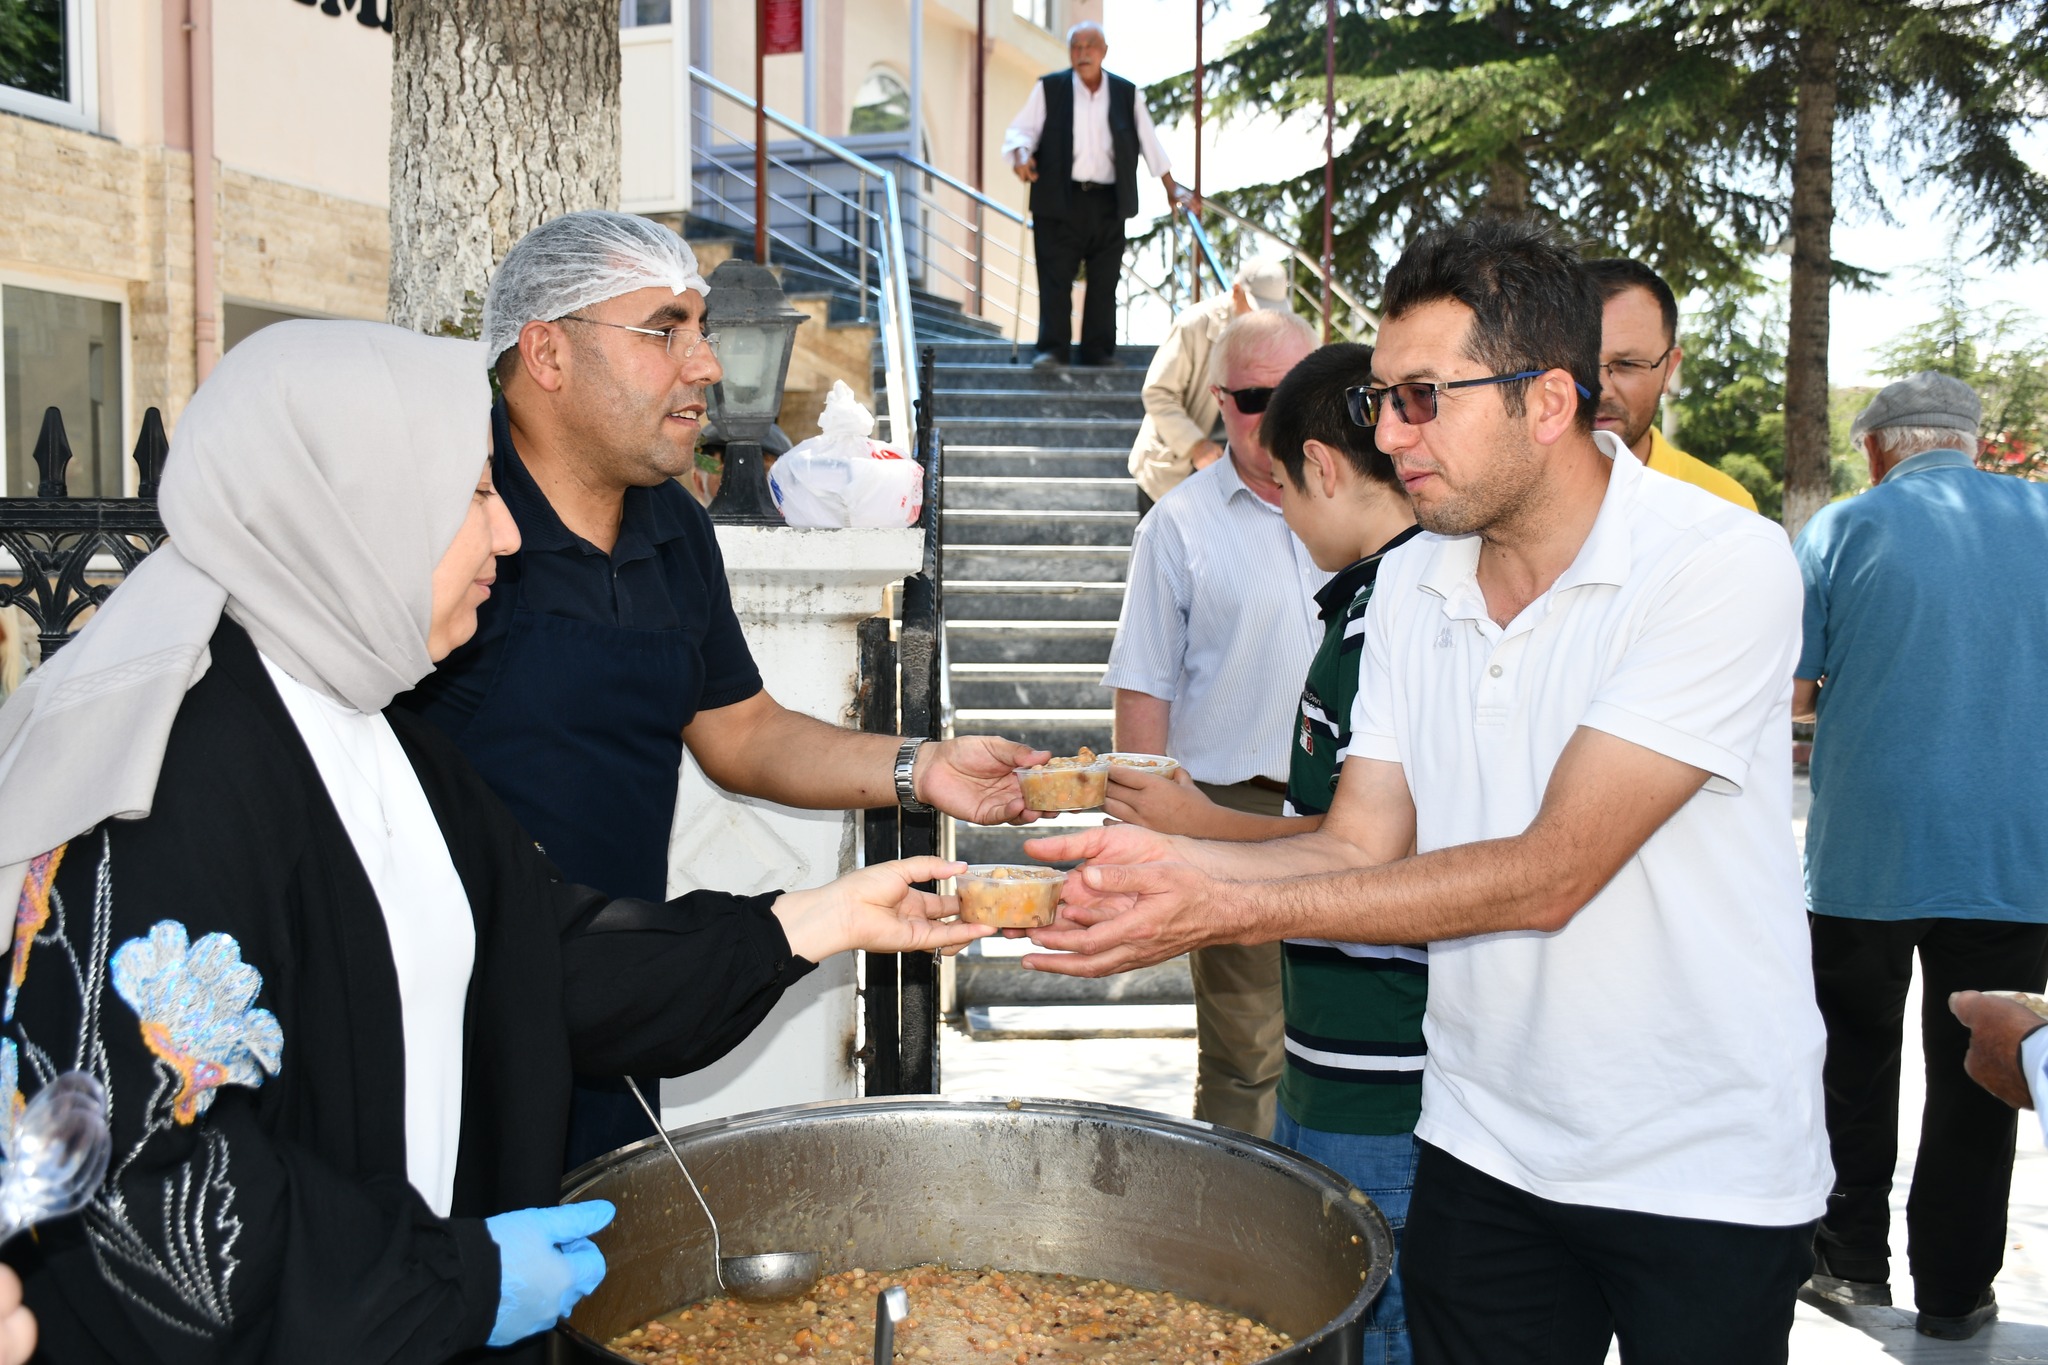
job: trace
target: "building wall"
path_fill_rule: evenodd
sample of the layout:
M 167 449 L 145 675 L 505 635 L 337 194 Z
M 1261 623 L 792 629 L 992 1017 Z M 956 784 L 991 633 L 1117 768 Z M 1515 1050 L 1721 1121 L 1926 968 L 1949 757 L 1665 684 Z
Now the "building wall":
M 385 32 L 296 0 L 213 0 L 217 297 L 210 302 L 217 321 L 230 303 L 281 314 L 373 318 L 384 315 L 389 251 L 387 218 L 392 38 Z M 95 48 L 97 131 L 82 131 L 0 111 L 0 277 L 13 284 L 124 300 L 128 333 L 122 361 L 124 442 L 131 443 L 145 409 L 155 406 L 172 426 L 195 384 L 192 184 L 185 0 L 82 0 L 91 6 Z M 874 66 L 889 66 L 908 85 L 909 0 L 814 0 L 818 124 L 828 135 L 844 134 L 859 85 Z M 925 0 L 924 123 L 939 168 L 967 179 L 975 0 Z M 1003 128 L 1039 73 L 1065 62 L 1062 39 L 1015 16 L 1008 0 L 987 0 L 990 36 L 984 166 L 989 193 L 1022 210 L 1025 190 L 999 162 Z M 719 5 L 697 15 L 712 33 L 708 56 L 714 73 L 744 90 L 752 84 L 752 29 L 742 6 Z M 800 343 L 818 354 L 800 367 L 808 388 L 836 377 L 865 381 L 855 354 L 868 330 L 838 335 Z M 804 110 L 804 59 L 790 55 L 768 61 L 768 103 L 795 116 Z M 1097 0 L 1059 0 L 1055 17 L 1067 22 Z M 690 6 L 678 0 L 676 30 L 691 31 Z M 623 132 L 630 163 L 637 133 L 631 123 Z

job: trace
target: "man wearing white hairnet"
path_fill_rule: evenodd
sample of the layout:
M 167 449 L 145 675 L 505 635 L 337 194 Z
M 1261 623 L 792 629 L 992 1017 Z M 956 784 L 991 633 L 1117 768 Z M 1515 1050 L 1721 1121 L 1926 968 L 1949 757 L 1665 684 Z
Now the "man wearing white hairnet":
M 496 483 L 522 534 L 522 550 L 502 560 L 475 637 L 402 701 L 450 734 L 568 880 L 617 895 L 664 900 L 669 839 L 683 747 L 723 789 L 802 808 L 841 809 L 923 802 L 966 820 L 992 824 L 1025 816 L 1014 768 L 1048 756 L 1007 740 L 973 736 L 927 744 L 845 730 L 782 708 L 764 689 L 731 605 L 720 552 L 707 514 L 674 479 L 690 466 L 706 412 L 706 390 L 722 377 L 715 335 L 704 332 L 706 285 L 690 249 L 674 232 L 634 215 L 589 210 L 552 219 L 515 244 L 494 275 L 484 307 L 483 335 L 503 393 L 492 417 Z M 569 1166 L 645 1136 L 646 1120 L 616 1080 L 580 1080 L 567 1151 Z

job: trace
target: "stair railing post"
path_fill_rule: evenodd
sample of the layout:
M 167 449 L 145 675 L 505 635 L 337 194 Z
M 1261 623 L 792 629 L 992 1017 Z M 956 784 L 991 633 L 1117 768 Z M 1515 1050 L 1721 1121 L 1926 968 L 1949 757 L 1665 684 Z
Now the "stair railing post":
M 902 1093 L 899 954 L 862 953 L 864 1043 L 858 1054 L 863 1065 L 863 1093 L 869 1096 Z M 868 733 L 897 734 L 896 653 L 889 620 L 879 616 L 860 621 L 858 628 L 860 671 L 858 702 L 860 728 Z M 898 812 L 891 806 L 863 812 L 863 857 L 865 866 L 890 861 L 899 856 Z
M 938 541 L 941 524 L 938 437 L 932 415 L 934 396 L 930 384 L 935 351 L 927 346 L 921 356 L 922 377 L 914 409 L 914 450 L 925 459 L 927 488 L 923 515 L 926 543 L 921 571 L 904 581 L 898 646 L 902 735 L 941 738 L 940 639 L 944 629 Z M 902 1086 L 905 1093 L 936 1094 L 940 1088 L 938 958 L 932 953 L 906 953 L 900 962 Z M 935 856 L 940 853 L 940 814 L 904 812 L 899 821 L 900 854 L 904 857 Z M 935 884 L 923 884 L 922 889 L 936 890 Z
M 858 214 L 858 277 L 859 321 L 865 323 L 869 318 L 867 288 L 869 241 L 869 194 L 867 173 L 863 169 L 859 174 Z

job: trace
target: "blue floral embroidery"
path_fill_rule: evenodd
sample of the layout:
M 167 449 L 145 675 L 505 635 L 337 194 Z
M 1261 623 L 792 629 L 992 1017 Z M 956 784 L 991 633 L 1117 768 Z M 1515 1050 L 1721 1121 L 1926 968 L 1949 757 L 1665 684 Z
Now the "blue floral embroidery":
M 225 1085 L 257 1086 L 280 1069 L 283 1038 L 281 1028 L 271 1011 L 249 1007 L 262 988 L 261 973 L 243 962 L 239 945 L 229 934 L 211 933 L 192 943 L 182 922 L 162 921 L 145 938 L 128 940 L 112 953 L 109 964 L 111 981 L 117 993 L 137 1014 L 146 1047 L 176 1072 L 183 1084 L 173 1104 L 174 1121 L 188 1126 L 211 1106 L 216 1088 Z

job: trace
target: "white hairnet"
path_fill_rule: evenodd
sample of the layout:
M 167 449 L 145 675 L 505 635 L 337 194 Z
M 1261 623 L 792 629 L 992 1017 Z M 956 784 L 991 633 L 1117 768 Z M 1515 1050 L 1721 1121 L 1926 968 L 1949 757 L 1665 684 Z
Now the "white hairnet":
M 666 287 L 677 295 L 690 289 L 708 297 L 709 290 L 690 247 L 674 232 L 644 217 L 605 210 L 586 210 L 558 216 L 536 227 L 515 244 L 498 267 L 488 287 L 482 318 L 482 338 L 492 362 L 516 344 L 520 331 L 530 320 L 552 321 L 590 305 L 650 286 Z

